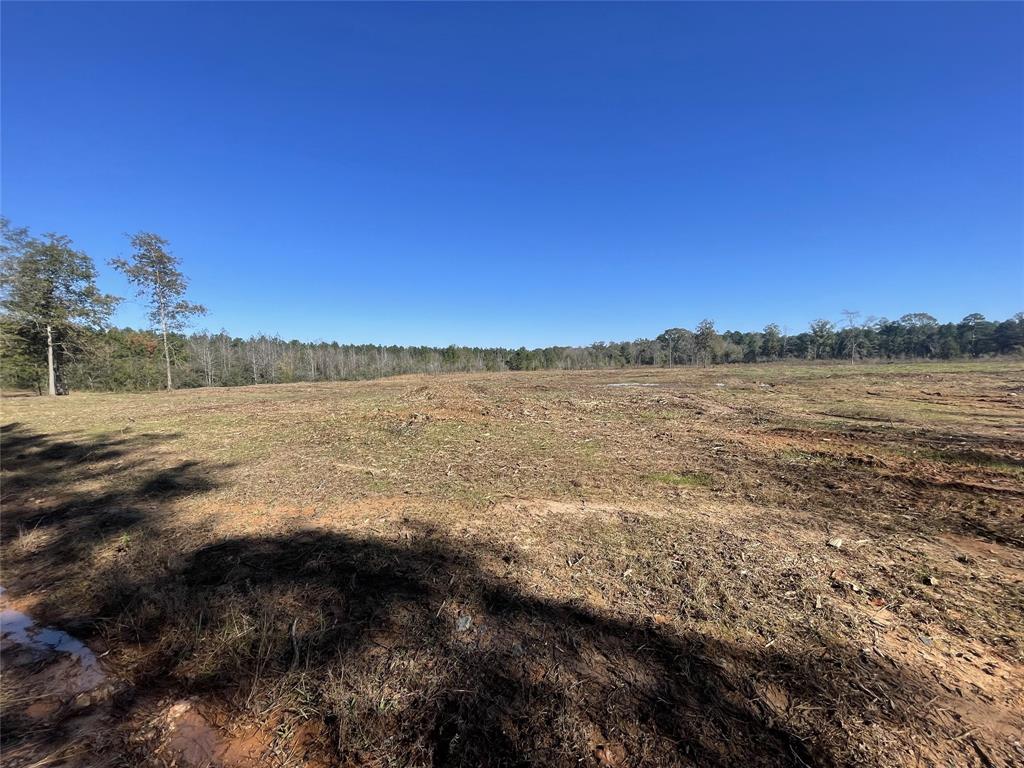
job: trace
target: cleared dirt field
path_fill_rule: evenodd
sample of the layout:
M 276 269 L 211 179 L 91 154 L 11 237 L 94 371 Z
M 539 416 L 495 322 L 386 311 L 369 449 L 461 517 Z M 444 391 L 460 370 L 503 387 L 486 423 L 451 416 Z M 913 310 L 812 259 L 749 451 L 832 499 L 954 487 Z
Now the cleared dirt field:
M 880 765 L 1017 766 L 1024 760 L 1024 363 L 733 367 L 706 369 L 408 377 L 360 383 L 267 386 L 154 394 L 6 398 L 3 403 L 3 573 L 5 620 L 37 623 L 4 639 L 2 748 L 5 765 L 452 766 Z

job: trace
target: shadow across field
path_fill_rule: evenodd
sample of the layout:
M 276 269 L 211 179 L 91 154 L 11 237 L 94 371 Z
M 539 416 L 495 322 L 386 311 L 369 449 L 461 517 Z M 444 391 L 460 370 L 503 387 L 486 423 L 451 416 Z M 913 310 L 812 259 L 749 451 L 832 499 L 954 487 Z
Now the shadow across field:
M 0 426 L 0 448 L 2 452 L 3 485 L 0 497 L 4 512 L 0 537 L 6 546 L 21 538 L 45 538 L 48 544 L 31 553 L 17 553 L 33 571 L 48 570 L 50 579 L 62 578 L 65 567 L 79 566 L 90 550 L 116 536 L 145 531 L 156 523 L 169 502 L 184 496 L 210 491 L 216 486 L 215 476 L 229 465 L 204 466 L 195 461 L 182 461 L 159 467 L 152 450 L 163 443 L 180 438 L 178 434 L 125 434 L 118 437 L 40 434 L 17 423 Z
M 692 633 L 678 633 L 647 620 L 632 621 L 601 615 L 581 605 L 531 596 L 481 565 L 483 543 L 456 547 L 438 531 L 423 527 L 404 545 L 313 531 L 277 538 L 234 538 L 198 550 L 168 579 L 139 588 L 171 605 L 188 607 L 186 616 L 150 627 L 154 633 L 178 637 L 181 645 L 160 676 L 186 675 L 191 692 L 220 694 L 252 704 L 264 695 L 269 706 L 294 706 L 289 691 L 312 685 L 312 707 L 327 726 L 325 744 L 341 764 L 476 765 L 829 765 L 841 763 L 847 736 L 839 728 L 798 733 L 784 724 L 782 716 L 795 707 L 827 710 L 840 722 L 852 712 L 899 726 L 912 716 L 911 702 L 922 686 L 854 649 L 830 648 L 806 655 L 756 648 Z M 198 623 L 215 642 L 215 652 L 185 634 Z M 130 610 L 131 595 L 127 604 L 107 606 L 112 612 Z
M 15 426 L 4 432 L 5 469 L 14 485 L 5 487 L 5 524 L 49 531 L 35 546 L 16 553 L 12 567 L 24 589 L 50 590 L 56 566 L 64 579 L 90 579 L 88 607 L 62 604 L 59 588 L 48 598 L 51 615 L 70 617 L 78 636 L 110 646 L 133 693 L 120 697 L 112 716 L 129 736 L 128 720 L 156 697 L 196 697 L 221 709 L 273 722 L 283 749 L 299 759 L 306 750 L 338 765 L 551 766 L 606 765 L 797 766 L 846 764 L 862 738 L 846 726 L 870 720 L 896 733 L 921 714 L 914 705 L 929 698 L 930 687 L 851 647 L 824 646 L 812 652 L 785 650 L 682 631 L 649 619 L 601 614 L 579 601 L 538 596 L 517 578 L 518 553 L 403 520 L 404 534 L 370 538 L 321 529 L 218 540 L 167 538 L 161 519 L 177 497 L 212 490 L 217 468 L 186 462 L 159 468 L 142 452 L 164 438 L 56 439 Z M 40 750 L 56 749 L 69 732 L 56 726 L 42 734 L 16 723 L 5 729 L 5 746 L 32 737 Z M 106 755 L 130 764 L 145 763 L 150 750 L 126 739 L 105 744 Z M 122 559 L 95 561 L 94 553 L 127 534 L 137 541 Z M 38 508 L 33 498 L 52 489 L 57 495 Z M 93 490 L 70 491 L 70 474 Z

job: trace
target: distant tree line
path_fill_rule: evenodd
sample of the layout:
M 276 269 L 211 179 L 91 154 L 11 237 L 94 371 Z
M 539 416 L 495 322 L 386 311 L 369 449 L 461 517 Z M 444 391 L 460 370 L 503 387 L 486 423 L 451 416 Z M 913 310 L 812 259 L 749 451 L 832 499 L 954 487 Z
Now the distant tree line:
M 3 220 L 0 247 L 0 386 L 60 394 L 72 389 L 126 391 L 166 388 L 366 379 L 400 374 L 518 370 L 562 370 L 657 366 L 704 366 L 727 363 L 787 360 L 947 359 L 1024 354 L 1024 312 L 998 322 L 973 313 L 956 323 L 941 323 L 927 313 L 906 314 L 896 320 L 869 318 L 861 321 L 859 312 L 844 310 L 840 324 L 823 318 L 813 321 L 805 331 L 790 333 L 774 323 L 757 332 L 717 331 L 712 320 L 704 320 L 693 329 L 670 328 L 653 339 L 540 348 L 418 347 L 290 341 L 274 336 L 233 337 L 225 331 L 185 333 L 186 322 L 206 309 L 186 300 L 187 281 L 163 238 L 148 232 L 131 236 L 132 257 L 113 261 L 148 302 L 151 329 L 112 328 L 106 323 L 119 299 L 96 288 L 94 264 L 87 255 L 72 248 L 69 238 L 53 234 L 37 238 Z

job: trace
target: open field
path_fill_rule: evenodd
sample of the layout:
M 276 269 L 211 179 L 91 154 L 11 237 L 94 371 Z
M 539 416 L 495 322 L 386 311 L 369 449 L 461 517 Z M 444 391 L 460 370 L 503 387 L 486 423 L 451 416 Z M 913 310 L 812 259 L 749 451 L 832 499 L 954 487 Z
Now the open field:
M 1009 766 L 1024 762 L 1024 363 L 960 363 L 850 366 L 734 366 L 705 369 L 421 376 L 355 383 L 212 389 L 159 394 L 5 398 L 3 405 L 3 605 L 86 643 L 80 656 L 4 641 L 3 732 L 4 765 L 447 766 L 888 765 Z

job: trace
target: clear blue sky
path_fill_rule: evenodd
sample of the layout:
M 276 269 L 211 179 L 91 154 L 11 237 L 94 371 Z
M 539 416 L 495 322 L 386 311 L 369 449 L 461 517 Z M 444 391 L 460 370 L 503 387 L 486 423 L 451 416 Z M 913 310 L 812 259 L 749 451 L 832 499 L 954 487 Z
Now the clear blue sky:
M 923 310 L 950 321 L 976 310 L 1001 320 L 1024 307 L 1024 4 L 562 4 L 4 3 L 2 7 L 3 211 L 16 224 L 67 233 L 100 263 L 103 287 L 127 296 L 128 288 L 104 263 L 127 250 L 123 233 L 145 228 L 169 238 L 192 280 L 192 297 L 212 310 L 199 325 L 244 335 L 263 330 L 290 338 L 392 343 L 538 345 L 632 338 L 713 317 L 721 329 L 756 329 L 773 320 L 797 331 L 819 315 L 837 320 L 843 307 L 885 317 Z M 126 303 L 116 320 L 142 325 L 139 304 Z

